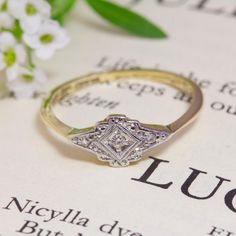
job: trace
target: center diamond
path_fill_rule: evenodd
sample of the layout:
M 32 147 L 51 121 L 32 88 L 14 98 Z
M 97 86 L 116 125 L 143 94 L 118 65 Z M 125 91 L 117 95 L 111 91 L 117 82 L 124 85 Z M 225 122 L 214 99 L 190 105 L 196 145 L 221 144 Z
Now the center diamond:
M 133 141 L 126 136 L 119 130 L 118 130 L 116 131 L 115 131 L 114 135 L 111 135 L 108 140 L 108 145 L 117 153 L 121 153 L 125 151 L 130 145 L 134 144 L 134 141 Z
M 111 127 L 101 138 L 97 143 L 101 148 L 107 152 L 111 153 L 110 154 L 114 159 L 119 161 L 125 159 L 129 154 L 141 141 L 136 137 L 131 134 L 123 127 L 117 124 L 115 124 L 111 126 Z

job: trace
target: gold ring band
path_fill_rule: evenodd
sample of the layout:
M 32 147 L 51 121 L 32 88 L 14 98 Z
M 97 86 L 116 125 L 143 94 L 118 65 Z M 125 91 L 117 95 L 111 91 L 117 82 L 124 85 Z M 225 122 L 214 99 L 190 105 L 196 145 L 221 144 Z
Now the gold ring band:
M 148 70 L 143 69 L 139 70 L 124 70 L 93 74 L 74 79 L 65 83 L 54 89 L 44 101 L 41 107 L 41 116 L 45 123 L 59 133 L 69 139 L 75 144 L 97 154 L 98 158 L 103 161 L 108 161 L 111 166 L 127 166 L 132 161 L 136 161 L 140 159 L 143 152 L 163 142 L 193 120 L 199 112 L 203 103 L 203 96 L 201 90 L 193 81 L 176 74 L 168 72 L 156 70 Z M 175 88 L 192 97 L 188 110 L 180 117 L 175 121 L 167 125 L 147 124 L 140 123 L 136 120 L 132 120 L 123 115 L 111 115 L 104 120 L 99 122 L 95 126 L 78 129 L 67 125 L 57 118 L 53 111 L 53 106 L 67 96 L 86 88 L 96 84 L 101 84 L 129 78 L 132 78 L 162 83 Z

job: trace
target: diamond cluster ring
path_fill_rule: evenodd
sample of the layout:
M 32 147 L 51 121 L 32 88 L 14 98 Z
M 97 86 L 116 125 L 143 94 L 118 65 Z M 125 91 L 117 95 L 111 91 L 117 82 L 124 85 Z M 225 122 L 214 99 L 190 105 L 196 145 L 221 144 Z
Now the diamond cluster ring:
M 179 75 L 168 72 L 156 70 L 143 70 L 129 70 L 115 71 L 103 73 L 93 74 L 81 77 L 65 83 L 53 90 L 45 100 L 41 107 L 41 115 L 45 123 L 56 131 L 70 140 L 74 144 L 96 154 L 99 160 L 108 162 L 112 166 L 127 166 L 131 162 L 141 160 L 143 152 L 148 150 L 167 140 L 178 131 L 193 120 L 199 112 L 202 106 L 203 100 L 203 96 L 201 90 L 194 82 Z M 189 108 L 182 116 L 172 123 L 167 125 L 149 124 L 144 124 L 136 120 L 130 119 L 124 115 L 118 114 L 114 114 L 110 115 L 102 121 L 97 122 L 94 126 L 80 129 L 71 127 L 59 120 L 53 112 L 53 106 L 64 98 L 64 97 L 95 84 L 100 84 L 130 78 L 148 80 L 165 84 L 175 88 L 183 92 L 191 97 L 191 102 Z

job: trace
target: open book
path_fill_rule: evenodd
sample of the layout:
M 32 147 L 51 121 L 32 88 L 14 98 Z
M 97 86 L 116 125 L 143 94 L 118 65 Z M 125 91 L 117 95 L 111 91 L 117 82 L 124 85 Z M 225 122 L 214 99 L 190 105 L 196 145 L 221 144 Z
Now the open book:
M 141 161 L 126 168 L 112 168 L 98 161 L 95 155 L 83 151 L 48 131 L 40 119 L 39 110 L 42 99 L 23 100 L 5 99 L 0 101 L 1 112 L 0 119 L 0 177 L 1 181 L 0 206 L 0 236 L 24 235 L 51 236 L 100 236 L 104 235 L 121 236 L 193 236 L 216 235 L 227 236 L 236 235 L 236 67 L 235 59 L 236 53 L 236 3 L 232 0 L 188 0 L 130 1 L 122 0 L 122 4 L 131 4 L 133 8 L 156 22 L 166 30 L 169 36 L 166 40 L 154 40 L 135 37 L 114 29 L 88 10 L 82 2 L 78 4 L 79 18 L 76 13 L 68 21 L 67 27 L 72 38 L 71 44 L 64 50 L 58 53 L 53 61 L 40 64 L 51 75 L 44 92 L 67 80 L 88 73 L 118 69 L 141 68 L 156 68 L 181 74 L 195 81 L 202 88 L 204 95 L 204 107 L 198 119 L 169 142 L 147 153 Z M 134 81 L 130 80 L 123 84 L 116 83 L 101 87 L 97 86 L 64 100 L 56 109 L 61 119 L 73 126 L 87 127 L 104 118 L 109 114 L 126 114 L 130 117 L 148 123 L 167 124 L 182 114 L 188 105 L 189 98 L 178 92 L 160 84 L 141 83 L 137 86 L 131 86 Z M 163 87 L 168 93 L 161 94 Z

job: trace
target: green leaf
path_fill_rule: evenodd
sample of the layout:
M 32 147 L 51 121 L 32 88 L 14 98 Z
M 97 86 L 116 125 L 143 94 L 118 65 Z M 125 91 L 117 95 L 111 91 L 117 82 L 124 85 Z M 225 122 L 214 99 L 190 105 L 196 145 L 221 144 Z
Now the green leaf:
M 53 18 L 58 21 L 60 25 L 64 25 L 64 21 L 65 19 L 64 15 L 58 15 L 60 16 Z
M 130 10 L 126 8 L 107 1 L 105 0 L 86 0 L 87 3 L 101 16 L 108 21 L 117 26 L 129 32 L 143 37 L 156 38 L 165 38 L 168 36 L 167 35 L 164 31 L 154 24 L 147 19 Z
M 63 18 L 63 16 L 69 12 L 73 7 L 77 0 L 49 0 L 49 2 L 52 8 L 52 18 L 55 19 L 59 20 Z

